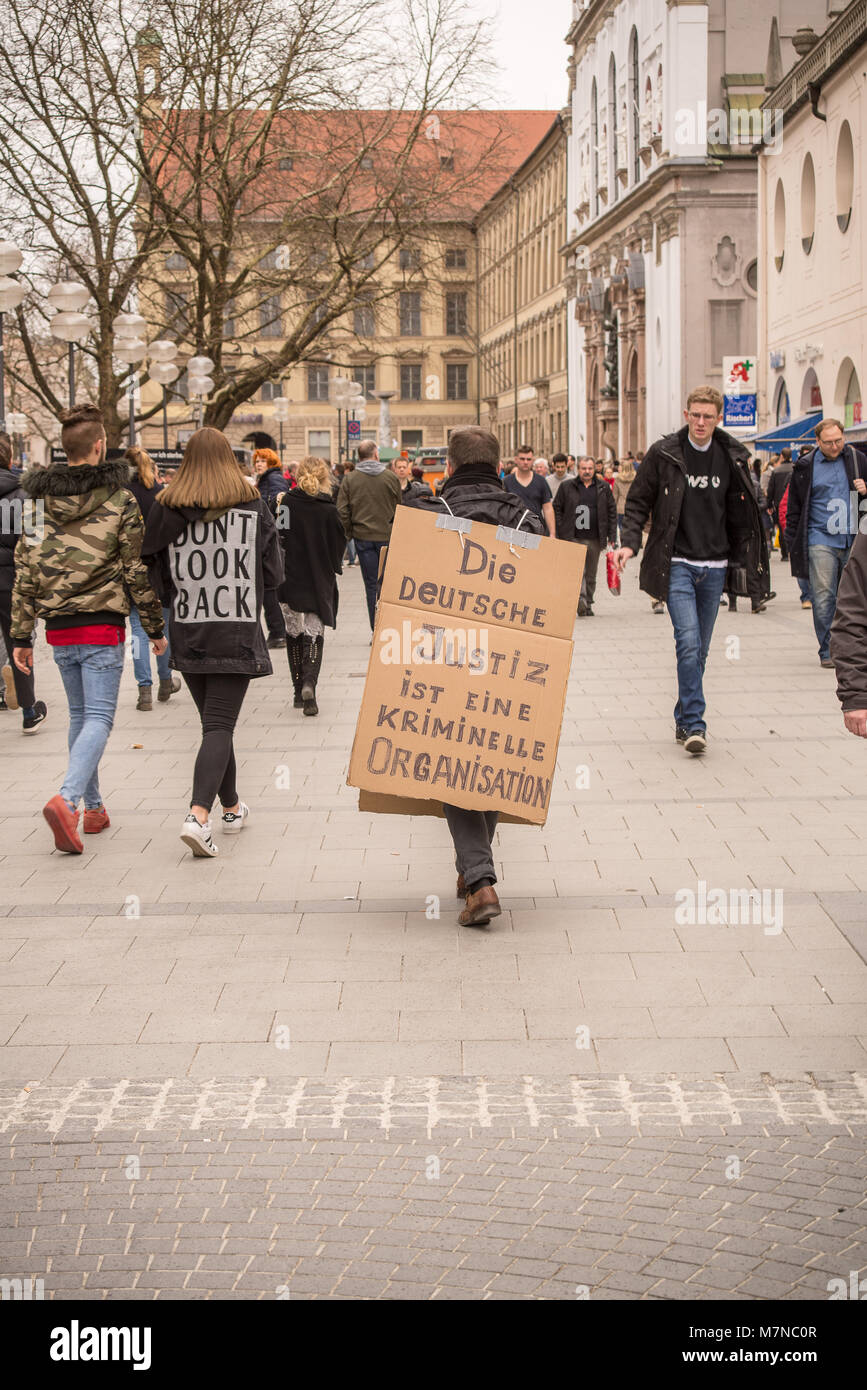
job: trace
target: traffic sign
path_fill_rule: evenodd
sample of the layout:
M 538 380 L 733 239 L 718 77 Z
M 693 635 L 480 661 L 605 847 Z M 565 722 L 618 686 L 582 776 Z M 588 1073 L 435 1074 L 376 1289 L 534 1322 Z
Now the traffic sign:
M 357 420 L 349 420 L 347 423 L 347 436 L 351 439 L 360 439 L 361 433 L 361 421 Z

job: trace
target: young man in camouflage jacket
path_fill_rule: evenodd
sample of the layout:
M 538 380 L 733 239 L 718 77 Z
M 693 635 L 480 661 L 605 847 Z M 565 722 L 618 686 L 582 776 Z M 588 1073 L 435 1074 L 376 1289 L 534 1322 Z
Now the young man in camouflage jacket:
M 99 790 L 98 765 L 112 728 L 123 667 L 126 619 L 132 598 L 157 655 L 166 648 L 162 610 L 140 558 L 143 524 L 138 504 L 126 487 L 130 469 L 124 460 L 107 461 L 103 416 L 95 406 L 81 405 L 63 413 L 61 439 L 69 462 L 29 473 L 22 480 L 22 487 L 34 505 L 31 525 L 25 528 L 16 547 L 11 622 L 14 661 L 21 672 L 32 669 L 32 636 L 36 618 L 41 618 L 65 687 L 70 713 L 69 766 L 60 792 L 42 808 L 59 850 L 79 854 L 84 848 L 78 832 L 79 803 L 84 798 L 84 833 L 97 833 L 110 824 Z

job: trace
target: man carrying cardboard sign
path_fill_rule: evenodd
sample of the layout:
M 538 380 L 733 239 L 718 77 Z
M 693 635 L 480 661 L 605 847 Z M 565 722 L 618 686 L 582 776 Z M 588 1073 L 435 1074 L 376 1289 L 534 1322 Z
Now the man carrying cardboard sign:
M 549 794 L 549 787 L 532 772 L 539 743 L 531 716 L 532 696 L 541 682 L 532 634 L 522 648 L 511 641 L 509 656 L 485 652 L 485 663 L 502 664 L 506 677 L 514 669 L 514 704 L 507 713 L 502 699 L 496 702 L 510 726 L 505 738 L 493 725 L 495 706 L 482 685 L 464 699 L 465 720 L 457 709 L 447 709 L 442 665 L 434 681 L 410 681 L 419 672 L 409 669 L 396 686 L 395 700 L 382 702 L 369 723 L 360 722 L 356 745 L 360 775 L 353 785 L 371 785 L 370 777 L 392 784 L 405 778 L 416 795 L 436 795 L 436 780 L 443 787 L 477 788 L 482 800 L 499 785 L 516 804 Z M 485 547 L 466 535 L 441 538 L 463 547 L 459 552 L 464 581 L 442 585 L 443 574 L 395 576 L 397 599 L 431 608 L 431 645 L 447 620 L 460 625 L 479 621 L 522 624 L 531 632 L 543 626 L 539 610 L 513 582 L 521 568 L 483 554 Z M 437 498 L 415 498 L 408 508 L 539 535 L 543 532 L 542 521 L 504 488 L 498 474 L 501 448 L 492 434 L 473 425 L 451 435 L 444 484 Z M 468 900 L 458 920 L 465 927 L 482 926 L 501 914 L 491 847 L 500 812 L 441 802 L 454 844 L 459 896 Z M 415 752 L 414 738 L 434 729 L 441 755 L 432 760 L 428 752 Z M 514 751 L 514 769 L 508 773 L 494 766 L 508 738 Z M 477 647 L 466 644 L 463 658 L 469 670 L 479 655 Z M 469 745 L 471 719 L 475 734 L 481 754 Z M 496 592 L 498 581 L 505 581 L 510 598 Z M 401 695 L 408 696 L 406 709 L 399 704 Z M 417 716 L 408 705 L 417 698 Z M 457 666 L 460 654 L 445 662 Z

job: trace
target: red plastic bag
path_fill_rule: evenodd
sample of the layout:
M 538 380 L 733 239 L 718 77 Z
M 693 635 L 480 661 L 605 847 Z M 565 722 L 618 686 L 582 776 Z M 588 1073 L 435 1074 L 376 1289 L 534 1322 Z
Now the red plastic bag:
M 621 592 L 621 579 L 620 572 L 615 559 L 613 549 L 608 549 L 606 558 L 607 578 L 608 589 L 614 595 L 619 596 Z

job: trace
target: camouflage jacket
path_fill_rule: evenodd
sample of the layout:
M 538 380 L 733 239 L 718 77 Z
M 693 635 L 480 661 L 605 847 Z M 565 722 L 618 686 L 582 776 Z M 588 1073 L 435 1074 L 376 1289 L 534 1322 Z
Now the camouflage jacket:
M 145 631 L 155 640 L 163 635 L 163 615 L 140 556 L 144 527 L 138 503 L 126 487 L 130 467 L 122 460 L 110 460 L 96 466 L 59 464 L 27 473 L 20 484 L 34 504 L 31 522 L 24 530 L 15 549 L 15 576 L 12 596 L 11 633 L 15 645 L 30 646 L 35 619 L 42 618 L 50 628 L 55 620 L 81 614 L 96 622 L 128 615 L 131 601 L 138 608 Z

